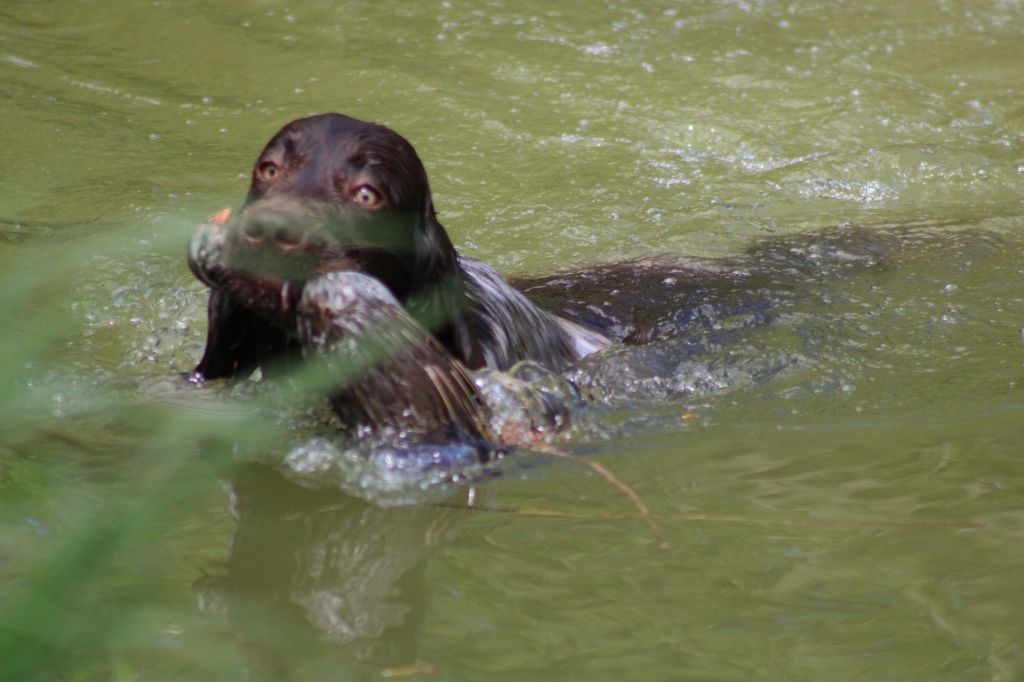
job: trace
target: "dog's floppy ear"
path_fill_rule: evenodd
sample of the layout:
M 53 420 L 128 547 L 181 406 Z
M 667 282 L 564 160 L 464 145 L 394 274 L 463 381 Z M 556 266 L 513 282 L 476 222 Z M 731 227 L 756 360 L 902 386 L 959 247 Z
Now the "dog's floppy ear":
M 464 274 L 459 264 L 458 255 L 445 230 L 437 218 L 429 189 L 425 193 L 421 212 L 417 218 L 415 241 L 413 296 L 410 307 L 416 316 L 431 328 L 440 341 L 453 353 L 469 366 L 479 366 L 483 361 L 480 351 L 466 322 L 465 310 L 467 303 L 463 282 Z
M 207 342 L 202 359 L 187 378 L 194 383 L 200 383 L 207 379 L 234 377 L 243 377 L 267 361 L 283 359 L 287 354 L 296 352 L 285 333 L 269 324 L 255 313 L 229 298 L 227 294 L 214 288 L 209 294 Z

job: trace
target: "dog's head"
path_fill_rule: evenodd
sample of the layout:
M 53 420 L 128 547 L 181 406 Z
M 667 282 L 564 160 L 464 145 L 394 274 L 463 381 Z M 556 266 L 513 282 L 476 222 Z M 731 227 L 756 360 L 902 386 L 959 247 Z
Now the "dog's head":
M 430 299 L 436 290 L 451 286 L 458 270 L 456 253 L 435 215 L 425 169 L 412 146 L 400 135 L 386 127 L 331 113 L 300 119 L 287 124 L 270 140 L 254 165 L 250 189 L 242 208 L 219 226 L 215 220 L 198 230 L 190 247 L 189 262 L 194 273 L 209 285 L 226 291 L 244 305 L 265 312 L 280 312 L 292 305 L 305 282 L 330 271 L 349 270 L 365 273 L 383 282 L 401 302 L 421 295 Z

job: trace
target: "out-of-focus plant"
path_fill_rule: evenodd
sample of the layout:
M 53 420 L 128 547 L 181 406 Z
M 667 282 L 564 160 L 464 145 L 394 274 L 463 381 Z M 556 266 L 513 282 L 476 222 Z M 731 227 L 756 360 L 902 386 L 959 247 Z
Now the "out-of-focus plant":
M 135 243 L 121 229 L 72 241 L 17 247 L 0 256 L 0 314 L 6 322 L 0 341 L 0 455 L 0 678 L 11 680 L 137 679 L 137 666 L 128 663 L 134 651 L 160 649 L 169 669 L 149 672 L 158 678 L 238 679 L 237 648 L 213 639 L 198 650 L 192 637 L 187 648 L 166 633 L 165 618 L 182 619 L 180 610 L 171 616 L 159 609 L 166 598 L 152 582 L 154 557 L 168 530 L 202 495 L 217 494 L 218 481 L 238 465 L 233 452 L 258 447 L 272 450 L 281 437 L 273 421 L 266 419 L 259 400 L 229 409 L 211 409 L 182 400 L 150 400 L 136 386 L 120 387 L 100 380 L 57 411 L 54 396 L 62 390 L 60 375 L 47 371 L 85 330 L 85 320 L 66 305 L 84 272 L 95 265 L 89 254 L 104 253 L 107 258 L 136 258 Z M 323 391 L 325 379 L 322 370 L 302 369 L 287 383 L 297 391 Z M 188 233 L 171 231 L 149 246 L 167 254 L 182 249 Z M 86 484 L 96 468 L 116 468 L 100 497 Z

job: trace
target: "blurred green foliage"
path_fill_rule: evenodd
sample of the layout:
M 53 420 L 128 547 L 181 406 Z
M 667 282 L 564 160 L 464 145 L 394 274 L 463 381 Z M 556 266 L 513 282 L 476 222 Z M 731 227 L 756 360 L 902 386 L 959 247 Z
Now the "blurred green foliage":
M 181 623 L 182 613 L 162 613 L 174 595 L 161 578 L 167 534 L 205 497 L 219 494 L 219 480 L 236 466 L 235 449 L 271 445 L 276 437 L 272 423 L 261 417 L 258 403 L 251 409 L 209 409 L 191 404 L 187 396 L 172 400 L 150 399 L 136 385 L 96 380 L 69 399 L 64 394 L 59 370 L 61 354 L 84 332 L 84 318 L 67 305 L 84 273 L 95 265 L 89 254 L 102 253 L 114 259 L 136 259 L 137 243 L 122 229 L 9 252 L 0 274 L 0 315 L 10 322 L 0 339 L 0 384 L 9 388 L 0 395 L 0 420 L 4 425 L 0 449 L 0 666 L 6 680 L 99 679 L 237 679 L 238 653 L 212 638 L 208 646 L 196 647 L 201 638 L 189 637 L 187 646 L 166 631 L 168 619 Z M 184 234 L 170 230 L 152 247 L 170 254 L 181 248 Z M 197 611 L 192 628 L 208 628 Z M 156 660 L 165 661 L 166 669 L 146 670 Z M 144 662 L 136 654 L 149 650 Z

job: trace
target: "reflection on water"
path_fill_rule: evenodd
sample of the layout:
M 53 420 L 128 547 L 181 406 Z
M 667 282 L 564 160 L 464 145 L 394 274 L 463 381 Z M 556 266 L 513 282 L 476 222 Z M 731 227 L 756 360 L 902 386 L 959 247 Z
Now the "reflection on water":
M 317 652 L 317 640 L 345 647 L 361 662 L 397 666 L 415 663 L 432 588 L 423 574 L 429 557 L 455 534 L 466 512 L 432 507 L 378 507 L 339 492 L 315 491 L 292 484 L 271 469 L 254 465 L 243 468 L 227 485 L 236 524 L 228 560 L 216 566 L 195 586 L 202 607 L 226 611 L 231 626 L 265 664 L 282 672 L 290 666 L 295 648 Z

